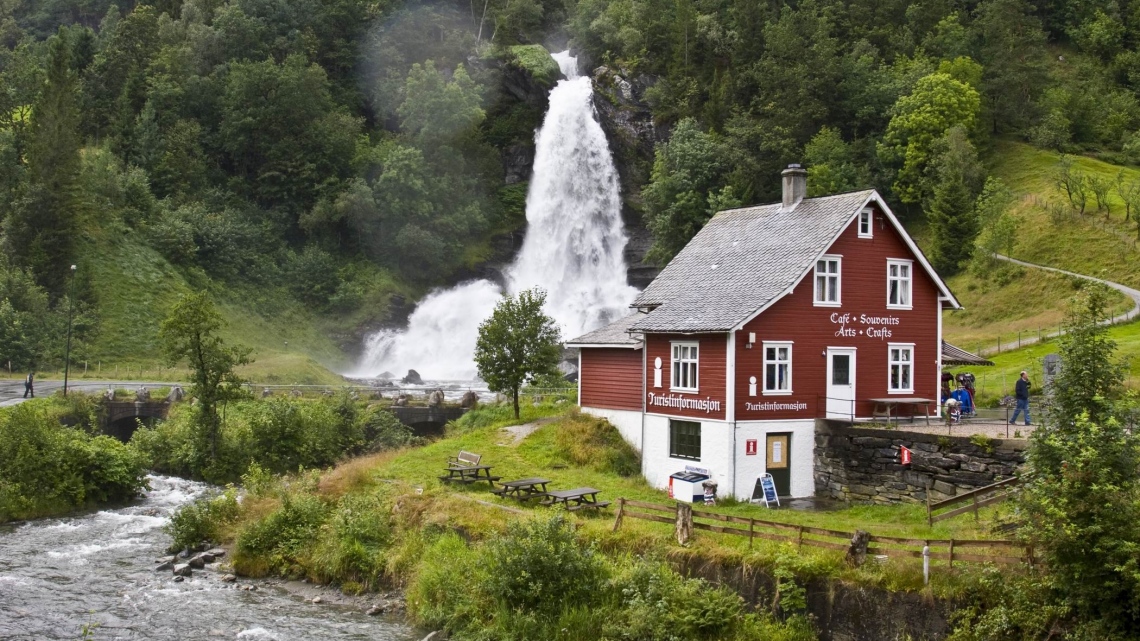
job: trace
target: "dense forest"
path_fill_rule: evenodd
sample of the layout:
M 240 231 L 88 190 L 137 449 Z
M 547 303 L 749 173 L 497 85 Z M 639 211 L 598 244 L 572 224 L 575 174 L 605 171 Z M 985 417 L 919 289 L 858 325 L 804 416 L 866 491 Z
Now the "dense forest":
M 0 297 L 0 356 L 17 368 L 57 361 L 68 308 L 77 309 L 80 343 L 99 334 L 99 293 L 83 275 L 85 261 L 108 259 L 91 248 L 111 237 L 130 238 L 157 251 L 194 286 L 232 291 L 275 290 L 322 314 L 348 314 L 399 286 L 414 291 L 455 280 L 495 253 L 496 240 L 523 227 L 527 152 L 545 108 L 544 95 L 559 73 L 540 48 L 572 47 L 582 65 L 647 87 L 638 98 L 658 133 L 652 152 L 619 159 L 632 209 L 654 237 L 649 260 L 666 261 L 720 208 L 776 200 L 777 172 L 790 161 L 806 163 L 813 195 L 876 186 L 905 217 L 929 223 L 935 264 L 947 275 L 967 266 L 976 236 L 998 249 L 1017 231 L 1002 211 L 1009 192 L 984 169 L 989 146 L 996 137 L 1015 137 L 1049 149 L 1098 154 L 1120 164 L 1140 162 L 1140 4 L 1110 0 L 853 1 L 757 2 L 753 0 L 380 0 L 157 0 L 153 3 L 101 0 L 0 0 L 0 215 L 3 221 Z

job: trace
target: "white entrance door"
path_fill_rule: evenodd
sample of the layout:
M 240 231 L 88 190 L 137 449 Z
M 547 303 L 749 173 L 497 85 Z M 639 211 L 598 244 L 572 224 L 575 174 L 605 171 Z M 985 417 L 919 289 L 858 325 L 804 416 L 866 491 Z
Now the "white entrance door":
M 827 359 L 826 414 L 827 418 L 844 419 L 853 419 L 855 400 L 856 350 L 852 348 L 827 348 Z

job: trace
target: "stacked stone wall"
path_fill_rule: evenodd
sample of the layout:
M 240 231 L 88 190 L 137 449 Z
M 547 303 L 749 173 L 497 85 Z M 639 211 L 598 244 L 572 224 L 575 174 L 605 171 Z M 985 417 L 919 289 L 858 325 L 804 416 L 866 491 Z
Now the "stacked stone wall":
M 840 500 L 881 503 L 925 502 L 929 491 L 931 500 L 939 500 L 1016 475 L 1018 467 L 1024 463 L 1028 442 L 1022 439 L 972 439 L 968 437 L 939 436 L 893 429 L 856 428 L 834 421 L 817 421 L 814 454 L 816 495 Z M 900 464 L 900 445 L 913 451 L 912 464 L 905 466 Z

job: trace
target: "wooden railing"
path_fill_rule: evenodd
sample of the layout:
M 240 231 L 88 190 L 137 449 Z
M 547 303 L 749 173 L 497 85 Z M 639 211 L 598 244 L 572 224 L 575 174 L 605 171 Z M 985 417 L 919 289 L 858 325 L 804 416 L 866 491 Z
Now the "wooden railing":
M 928 524 L 947 519 L 972 511 L 976 520 L 978 520 L 978 512 L 980 508 L 1003 501 L 1013 496 L 1015 487 L 1020 483 L 1018 477 L 1012 477 L 992 484 L 969 491 L 941 501 L 933 502 L 929 501 L 929 491 L 927 502 Z M 963 503 L 969 503 L 963 507 L 938 514 L 934 512 Z
M 794 543 L 798 548 L 806 546 L 852 553 L 855 546 L 866 545 L 862 552 L 869 555 L 898 556 L 922 559 L 925 551 L 930 559 L 947 561 L 951 568 L 955 562 L 968 562 L 1006 564 L 1034 563 L 1032 547 L 1014 541 L 996 540 L 920 539 L 870 535 L 859 538 L 859 532 L 847 532 L 709 512 L 695 509 L 680 501 L 674 506 L 655 504 L 618 497 L 616 514 L 613 530 L 618 530 L 625 518 L 672 524 L 678 543 L 686 544 L 695 530 L 747 537 L 750 549 L 756 539 Z M 964 547 L 970 552 L 960 552 Z

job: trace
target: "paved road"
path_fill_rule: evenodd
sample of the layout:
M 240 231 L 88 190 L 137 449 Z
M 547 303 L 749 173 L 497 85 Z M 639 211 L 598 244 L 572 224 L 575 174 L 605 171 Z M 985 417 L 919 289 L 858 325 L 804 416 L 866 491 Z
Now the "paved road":
M 1129 297 L 1134 303 L 1133 308 L 1128 311 L 1101 322 L 1101 324 L 1114 324 L 1133 320 L 1140 316 L 1140 291 L 1122 284 L 1057 268 L 1040 265 L 998 254 L 996 258 L 1021 266 L 1053 272 L 1100 283 L 1118 291 Z M 1020 343 L 1022 347 L 1033 344 L 1039 341 L 1038 336 L 1027 336 L 1020 339 Z M 999 352 L 996 347 L 980 350 L 979 355 L 991 355 Z M 1051 338 L 1056 336 L 1060 333 L 1055 331 L 1043 335 L 1042 338 Z
M 121 389 L 136 389 L 143 386 L 153 389 L 185 383 L 179 383 L 144 381 L 103 380 L 96 381 L 85 380 L 69 380 L 68 386 L 69 390 L 80 390 L 86 393 L 97 393 L 110 387 Z M 22 379 L 0 379 L 0 407 L 15 405 L 24 401 L 24 383 Z M 34 387 L 37 396 L 48 396 L 63 388 L 63 379 L 55 380 L 36 380 Z

